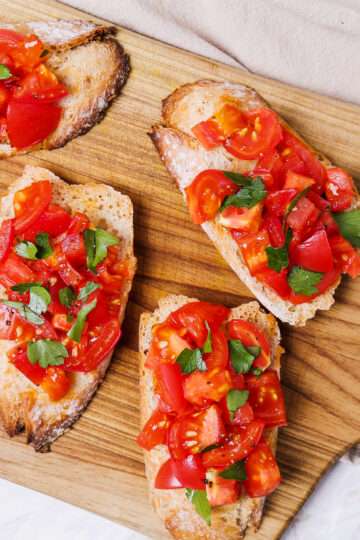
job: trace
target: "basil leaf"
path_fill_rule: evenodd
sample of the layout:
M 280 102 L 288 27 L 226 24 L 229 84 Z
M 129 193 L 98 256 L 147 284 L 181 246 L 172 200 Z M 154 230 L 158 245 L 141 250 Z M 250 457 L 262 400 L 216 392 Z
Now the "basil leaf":
M 256 357 L 259 355 L 261 348 L 255 355 L 250 349 L 245 347 L 240 340 L 229 340 L 229 345 L 231 362 L 234 369 L 237 373 L 247 373 Z
M 106 231 L 98 227 L 95 232 L 95 249 L 94 264 L 95 268 L 102 260 L 104 260 L 107 255 L 107 248 L 114 245 L 117 245 L 119 242 L 118 238 Z
M 40 259 L 44 259 L 52 255 L 53 251 L 49 240 L 49 236 L 48 233 L 40 233 L 36 235 L 36 240 L 35 240 L 37 248 L 38 248 L 37 258 Z
M 12 75 L 12 74 L 7 66 L 3 64 L 0 64 L 0 80 L 5 80 L 11 77 Z
M 186 496 L 193 505 L 195 510 L 205 521 L 210 527 L 211 524 L 211 507 L 208 500 L 207 495 L 205 490 L 197 490 L 186 488 L 185 493 Z
M 309 296 L 318 292 L 318 290 L 315 286 L 320 282 L 323 276 L 323 273 L 310 271 L 297 266 L 292 268 L 292 269 L 288 277 L 288 282 L 292 290 L 297 294 L 301 294 Z
M 202 348 L 202 352 L 205 353 L 211 353 L 212 351 L 212 340 L 211 331 L 207 321 L 205 321 L 205 325 L 207 329 L 208 332 L 206 340 Z
M 223 171 L 223 174 L 233 182 L 238 185 L 243 186 L 247 186 L 251 184 L 253 180 L 249 178 L 249 177 L 242 174 L 228 171 Z
M 219 473 L 219 476 L 225 479 L 241 481 L 245 481 L 247 477 L 245 469 L 245 465 L 244 461 L 237 461 L 235 463 Z
M 25 282 L 12 286 L 11 288 L 13 291 L 18 292 L 22 294 L 30 290 L 31 290 L 32 287 L 41 286 L 41 283 L 39 282 Z
M 91 271 L 95 272 L 95 269 L 94 262 L 96 245 L 95 240 L 95 231 L 91 229 L 86 229 L 83 234 L 85 246 L 87 254 L 87 266 Z
M 285 242 L 283 246 L 279 248 L 275 248 L 271 246 L 267 247 L 266 251 L 268 259 L 268 266 L 273 269 L 277 272 L 281 272 L 282 268 L 287 268 L 289 264 L 288 249 L 292 236 L 292 232 L 289 228 L 286 235 Z
M 220 208 L 220 212 L 229 206 L 233 206 L 241 208 L 245 207 L 247 208 L 251 208 L 266 197 L 267 193 L 263 182 L 260 177 L 255 177 L 248 186 L 243 188 L 239 191 L 233 195 L 227 196 L 224 200 Z
M 75 322 L 67 334 L 68 337 L 74 341 L 80 342 L 85 323 L 88 315 L 96 306 L 97 300 L 95 299 L 90 303 L 83 306 L 77 314 L 77 318 Z
M 34 312 L 25 304 L 21 302 L 9 301 L 4 300 L 2 303 L 16 310 L 20 315 L 24 319 L 31 323 L 36 325 L 40 325 L 44 323 L 44 318 Z
M 285 218 L 292 210 L 293 210 L 300 199 L 306 195 L 309 190 L 311 186 L 309 186 L 303 190 L 294 197 L 295 198 L 291 200 L 288 206 L 284 215 Z
M 15 246 L 15 252 L 20 256 L 27 259 L 32 260 L 36 260 L 37 258 L 37 248 L 35 244 L 29 241 L 22 241 Z
M 69 287 L 65 287 L 60 289 L 58 294 L 60 303 L 66 307 L 70 308 L 72 304 L 75 300 L 76 299 L 76 295 L 73 290 Z
M 48 306 L 51 301 L 51 297 L 47 289 L 41 286 L 35 286 L 30 289 L 30 298 L 29 307 L 34 313 L 41 314 L 47 311 Z
M 33 365 L 37 363 L 43 368 L 47 368 L 49 366 L 58 366 L 64 364 L 64 360 L 68 355 L 68 351 L 62 343 L 57 341 L 47 339 L 44 339 L 33 342 L 29 342 L 27 346 L 27 355 L 30 362 Z
M 232 421 L 234 415 L 238 408 L 242 406 L 247 402 L 249 395 L 249 391 L 233 389 L 228 392 L 226 399 L 226 402 L 230 415 Z
M 360 248 L 360 209 L 356 209 L 347 212 L 335 213 L 332 214 L 338 226 L 343 237 L 349 241 L 354 247 Z
M 177 357 L 176 362 L 180 365 L 182 373 L 189 374 L 196 370 L 202 371 L 206 371 L 207 368 L 202 356 L 201 350 L 197 348 L 193 350 L 186 347 Z
M 90 294 L 99 288 L 99 284 L 98 284 L 94 282 L 88 282 L 84 287 L 80 289 L 77 299 L 78 300 L 83 300 L 81 301 L 87 300 Z

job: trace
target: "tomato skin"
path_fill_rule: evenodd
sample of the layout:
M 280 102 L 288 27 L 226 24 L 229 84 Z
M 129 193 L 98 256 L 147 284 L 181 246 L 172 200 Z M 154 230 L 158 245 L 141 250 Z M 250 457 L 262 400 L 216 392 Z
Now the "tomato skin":
M 55 103 L 67 95 L 68 92 L 64 84 L 60 84 L 55 74 L 50 71 L 44 64 L 41 64 L 23 78 L 16 87 L 12 98 L 19 102 L 26 103 Z
M 254 420 L 254 413 L 250 404 L 247 402 L 242 406 L 238 408 L 232 419 L 228 409 L 227 404 L 226 398 L 222 398 L 221 405 L 223 412 L 223 416 L 226 423 L 228 425 L 244 426 L 250 423 Z M 245 389 L 245 382 L 238 388 L 239 389 Z M 241 374 L 243 378 L 245 377 Z
M 264 219 L 264 226 L 268 232 L 269 237 L 270 241 L 272 247 L 278 248 L 283 246 L 285 242 L 285 234 L 280 220 L 277 216 L 266 215 Z
M 311 190 L 307 192 L 307 197 L 319 210 L 324 211 L 329 208 L 329 202 L 315 191 Z
M 14 219 L 8 219 L 1 222 L 0 233 L 0 263 L 7 257 L 9 253 L 15 236 L 14 229 Z
M 153 338 L 146 358 L 145 367 L 152 369 L 156 369 L 160 363 L 174 363 L 181 352 L 186 348 L 190 348 L 189 343 L 179 336 L 179 330 L 176 329 L 171 325 L 165 321 L 164 323 L 160 324 L 153 328 Z
M 322 192 L 326 176 L 326 172 L 324 167 L 314 153 L 302 142 L 285 128 L 283 128 L 283 146 L 291 149 L 302 162 L 305 170 L 303 172 L 297 171 L 298 172 L 316 180 L 314 187 L 317 191 Z
M 231 378 L 229 371 L 216 368 L 212 370 L 203 372 L 196 371 L 185 378 L 184 385 L 184 393 L 186 400 L 194 405 L 200 406 L 206 406 L 208 403 L 213 401 L 218 402 L 226 395 L 231 388 L 232 385 Z
M 238 241 L 242 254 L 250 272 L 253 275 L 265 270 L 268 268 L 268 259 L 266 249 L 270 244 L 269 236 L 267 230 L 263 229 L 258 233 L 249 234 L 242 238 Z
M 224 479 L 215 471 L 208 471 L 206 477 L 206 490 L 208 501 L 212 507 L 234 504 L 240 498 L 240 483 L 235 480 L 230 480 Z
M 210 120 L 200 122 L 200 123 L 194 126 L 191 130 L 193 134 L 199 141 L 206 150 L 210 150 L 217 147 L 221 145 L 224 139 L 224 134 L 221 130 L 217 122 L 212 119 L 208 119 Z
M 290 189 L 284 189 L 272 192 L 268 194 L 265 200 L 265 206 L 269 213 L 274 216 L 278 217 L 282 217 L 285 213 L 289 204 L 293 198 L 297 195 L 297 191 L 292 188 Z
M 291 228 L 294 231 L 300 235 L 303 236 L 313 227 L 319 216 L 320 212 L 310 200 L 306 197 L 302 197 L 296 204 L 293 210 L 288 214 L 287 219 L 287 223 Z
M 238 188 L 230 179 L 226 177 L 222 171 L 210 169 L 198 174 L 190 185 L 185 189 L 187 202 L 192 220 L 196 224 L 201 224 L 215 217 L 225 197 L 236 192 Z
M 56 269 L 64 283 L 68 286 L 79 287 L 84 281 L 83 277 L 70 263 L 67 259 L 65 255 L 60 248 L 56 246 L 54 251 L 55 265 Z
M 62 109 L 52 104 L 44 104 L 26 103 L 10 101 L 7 108 L 7 127 L 9 139 L 12 146 L 19 150 L 31 147 L 45 140 L 49 135 L 55 131 L 60 121 L 62 114 Z
M 148 451 L 157 446 L 161 444 L 165 444 L 167 439 L 167 435 L 169 426 L 169 418 L 167 414 L 156 408 L 149 419 L 148 419 L 141 432 L 138 436 L 136 440 L 137 444 L 144 449 Z
M 347 273 L 353 278 L 357 277 L 360 273 L 360 256 L 358 252 L 345 238 L 340 235 L 334 235 L 329 238 L 330 245 L 335 262 L 335 266 L 342 272 Z
M 300 192 L 310 187 L 315 184 L 315 180 L 311 178 L 297 173 L 293 171 L 289 170 L 287 173 L 285 182 L 284 189 L 295 189 Z
M 267 427 L 281 427 L 287 425 L 287 421 L 286 414 L 284 397 L 280 382 L 277 373 L 272 370 L 267 370 L 258 377 L 251 375 L 246 375 L 246 384 L 250 393 L 248 401 L 252 408 L 256 419 L 262 420 Z
M 269 447 L 265 442 L 261 442 L 254 451 L 250 454 L 245 463 L 245 467 L 247 478 L 244 483 L 247 494 L 251 497 L 261 497 L 266 496 L 273 492 L 278 486 L 281 481 L 281 478 L 279 469 L 275 459 Z
M 86 250 L 83 235 L 78 233 L 73 234 L 66 234 L 65 238 L 61 242 L 61 248 L 67 259 L 70 263 L 76 266 L 86 265 Z
M 265 370 L 271 363 L 270 350 L 270 345 L 268 340 L 264 333 L 252 322 L 239 319 L 234 319 L 229 322 L 228 329 L 229 335 L 231 339 L 239 339 L 245 347 L 258 346 L 262 349 L 259 355 L 253 362 L 252 367 L 257 367 Z
M 326 196 L 333 212 L 340 212 L 348 209 L 351 205 L 354 199 L 355 190 L 353 181 L 350 175 L 340 168 L 329 168 L 327 171 L 327 178 L 325 188 Z
M 8 355 L 10 363 L 11 363 L 25 376 L 35 385 L 40 385 L 42 382 L 46 374 L 46 369 L 42 368 L 37 364 L 32 365 L 29 361 L 27 355 L 26 348 L 22 346 L 9 351 Z
M 260 273 L 256 274 L 256 278 L 258 279 L 276 291 L 276 293 L 284 299 L 288 299 L 291 293 L 291 289 L 288 283 L 287 279 L 288 269 L 282 269 L 280 273 L 270 268 Z
M 31 269 L 23 261 L 23 259 L 16 254 L 11 252 L 8 256 L 0 265 L 0 282 L 4 287 L 9 288 L 17 284 L 24 282 L 31 282 L 35 281 L 35 276 Z
M 219 328 L 211 328 L 211 333 L 212 351 L 209 353 L 204 353 L 203 356 L 208 370 L 210 371 L 215 368 L 225 369 L 228 364 L 229 356 L 228 345 L 226 337 L 223 331 Z
M 239 208 L 231 206 L 224 209 L 219 216 L 219 223 L 227 228 L 240 230 L 247 232 L 257 233 L 259 230 L 261 222 L 262 204 L 259 203 L 251 208 Z
M 162 464 L 157 474 L 155 481 L 155 489 L 173 489 L 184 488 L 204 490 L 205 488 L 205 470 L 202 465 L 200 456 L 189 455 L 185 459 L 176 461 L 170 458 L 169 460 Z
M 0 44 L 4 43 L 11 46 L 16 46 L 20 44 L 23 40 L 24 36 L 17 32 L 13 30 L 7 29 L 0 29 Z
M 16 192 L 14 199 L 15 220 L 14 225 L 15 231 L 18 235 L 23 232 L 34 223 L 50 204 L 52 196 L 52 188 L 51 183 L 47 180 L 34 183 L 20 191 Z
M 160 396 L 162 400 L 170 406 L 172 411 L 179 413 L 184 412 L 187 408 L 187 403 L 185 399 L 182 382 L 182 377 L 180 365 L 176 364 L 160 364 L 157 369 L 156 372 Z
M 40 215 L 34 223 L 23 232 L 23 239 L 30 241 L 34 241 L 38 233 L 46 233 L 53 237 L 55 237 L 65 232 L 69 226 L 71 218 L 69 213 L 59 206 L 54 204 L 49 204 L 48 208 Z
M 227 441 L 220 447 L 204 453 L 203 458 L 203 463 L 206 468 L 216 467 L 217 468 L 224 468 L 248 456 L 254 449 L 260 441 L 264 427 L 264 423 L 259 420 L 255 420 L 243 428 L 241 428 L 229 434 Z
M 333 268 L 333 256 L 327 235 L 325 230 L 319 230 L 300 244 L 296 245 L 292 253 L 291 259 L 293 264 L 315 272 L 330 272 Z
M 52 319 L 52 323 L 53 327 L 57 330 L 61 330 L 65 332 L 68 332 L 71 328 L 72 324 L 71 321 L 70 323 L 66 314 L 58 313 L 53 315 Z
M 49 366 L 46 370 L 45 375 L 41 382 L 41 386 L 48 395 L 51 401 L 55 402 L 60 400 L 65 397 L 69 390 L 72 382 L 69 374 L 60 367 L 56 366 Z

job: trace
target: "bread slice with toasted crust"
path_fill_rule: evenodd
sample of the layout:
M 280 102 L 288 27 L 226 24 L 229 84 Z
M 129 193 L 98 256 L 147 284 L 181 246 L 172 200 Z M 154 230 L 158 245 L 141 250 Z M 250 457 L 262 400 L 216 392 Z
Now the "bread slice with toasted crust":
M 46 65 L 53 71 L 60 81 L 67 86 L 69 93 L 61 102 L 63 113 L 60 123 L 54 132 L 40 144 L 20 151 L 14 148 L 8 143 L 0 144 L 0 158 L 4 158 L 20 153 L 41 149 L 53 149 L 61 147 L 74 138 L 87 132 L 97 123 L 101 121 L 113 99 L 119 94 L 122 87 L 126 82 L 130 69 L 129 58 L 117 40 L 113 37 L 116 32 L 116 27 L 98 25 L 88 21 L 76 20 L 56 20 L 54 21 L 40 21 L 14 25 L 0 23 L 0 28 L 12 29 L 23 34 L 34 33 L 41 39 L 49 53 Z
M 198 515 L 185 495 L 185 490 L 158 490 L 154 488 L 155 479 L 160 466 L 170 457 L 166 446 L 160 445 L 149 452 L 145 452 L 145 468 L 149 485 L 150 501 L 166 527 L 173 537 L 179 540 L 238 540 L 243 538 L 248 529 L 258 530 L 261 522 L 265 498 L 251 498 L 244 495 L 237 504 L 212 508 L 211 527 Z M 171 295 L 160 300 L 158 308 L 152 313 L 145 313 L 141 315 L 139 335 L 140 368 L 141 416 L 141 427 L 145 424 L 157 406 L 157 397 L 154 392 L 153 377 L 150 369 L 145 368 L 145 360 L 152 338 L 152 330 L 153 326 L 165 320 L 171 312 L 196 299 L 181 296 Z M 271 345 L 271 355 L 272 367 L 280 374 L 280 357 L 283 351 L 280 345 L 280 332 L 275 318 L 271 315 L 264 312 L 255 300 L 232 309 L 229 319 L 240 318 L 256 323 L 265 333 Z M 266 437 L 274 453 L 276 453 L 277 429 L 267 430 Z
M 185 189 L 194 179 L 197 174 L 206 169 L 217 169 L 244 173 L 254 168 L 256 161 L 240 160 L 230 154 L 222 147 L 206 151 L 192 134 L 191 129 L 194 125 L 211 117 L 224 104 L 232 101 L 244 110 L 249 110 L 269 106 L 255 90 L 240 84 L 203 80 L 182 86 L 164 100 L 162 110 L 162 124 L 153 126 L 150 135 L 166 167 L 175 180 L 185 199 Z M 202 223 L 202 227 L 229 265 L 263 305 L 283 321 L 298 326 L 304 326 L 307 320 L 315 316 L 317 310 L 328 310 L 334 302 L 334 292 L 339 283 L 340 279 L 325 293 L 305 304 L 295 305 L 281 298 L 269 287 L 251 275 L 236 242 L 229 231 L 220 224 L 218 218 Z M 292 133 L 296 135 L 307 147 L 327 168 L 333 166 L 325 157 L 317 153 L 288 126 L 283 119 L 279 118 L 281 123 Z
M 60 401 L 52 402 L 45 391 L 34 385 L 8 361 L 7 351 L 15 345 L 10 341 L 0 340 L 0 417 L 7 432 L 11 437 L 24 430 L 28 441 L 37 450 L 46 450 L 50 444 L 72 426 L 85 409 L 102 381 L 111 360 L 111 355 L 94 371 L 86 373 L 74 373 L 72 386 L 68 394 Z M 115 235 L 120 239 L 121 257 L 128 262 L 129 274 L 123 285 L 120 315 L 120 323 L 122 322 L 136 267 L 136 260 L 133 253 L 133 207 L 130 199 L 107 185 L 99 184 L 69 185 L 45 168 L 26 166 L 21 178 L 10 186 L 8 195 L 2 199 L 0 211 L 1 220 L 13 217 L 13 197 L 16 192 L 33 183 L 44 180 L 50 180 L 52 184 L 54 202 L 73 212 L 84 212 L 93 224 L 104 228 Z M 0 297 L 4 298 L 5 290 L 0 286 Z

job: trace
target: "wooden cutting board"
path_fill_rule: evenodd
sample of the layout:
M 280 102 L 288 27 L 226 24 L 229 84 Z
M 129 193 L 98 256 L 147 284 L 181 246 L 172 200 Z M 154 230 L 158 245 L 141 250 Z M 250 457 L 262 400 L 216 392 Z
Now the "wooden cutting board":
M 71 182 L 86 183 L 89 179 L 108 183 L 131 196 L 135 209 L 135 238 L 139 267 L 127 313 L 123 338 L 107 377 L 93 402 L 75 428 L 55 444 L 51 453 L 42 455 L 27 447 L 21 437 L 11 441 L 0 432 L 0 476 L 75 504 L 158 539 L 168 537 L 148 504 L 142 454 L 133 441 L 138 431 L 139 409 L 137 340 L 139 315 L 144 310 L 152 310 L 160 297 L 170 293 L 180 293 L 233 306 L 248 300 L 252 296 L 225 264 L 203 232 L 191 222 L 180 195 L 162 165 L 147 135 L 150 126 L 159 119 L 160 101 L 179 85 L 201 78 L 225 79 L 252 85 L 311 143 L 356 176 L 360 177 L 360 128 L 358 107 L 323 97 L 256 76 L 171 47 L 120 28 L 118 37 L 131 57 L 132 72 L 122 95 L 111 108 L 104 121 L 87 135 L 72 142 L 64 149 L 0 161 L 0 181 L 2 190 L 18 176 L 26 163 L 47 167 Z M 284 344 L 287 350 L 282 371 L 288 409 L 289 427 L 281 431 L 278 454 L 284 482 L 268 501 L 262 526 L 256 538 L 260 540 L 276 540 L 311 492 L 319 479 L 339 455 L 360 439 L 360 389 L 359 360 L 360 338 L 360 281 L 344 280 L 336 295 L 337 303 L 331 311 L 319 315 L 304 328 L 296 329 L 283 326 Z M 49 0 L 0 0 L 1 20 L 13 22 L 54 18 L 90 18 L 77 11 Z

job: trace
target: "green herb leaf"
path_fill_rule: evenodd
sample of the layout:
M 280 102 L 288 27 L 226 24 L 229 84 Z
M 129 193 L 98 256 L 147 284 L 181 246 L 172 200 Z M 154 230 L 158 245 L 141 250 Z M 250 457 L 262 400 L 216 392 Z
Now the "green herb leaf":
M 71 339 L 76 342 L 80 342 L 85 323 L 88 315 L 96 306 L 97 300 L 95 299 L 90 303 L 83 306 L 78 313 L 77 318 L 75 322 L 72 326 L 67 335 Z
M 207 368 L 202 356 L 201 350 L 197 348 L 193 350 L 186 348 L 177 356 L 176 362 L 180 365 L 182 373 L 189 374 L 196 370 L 202 371 L 206 371 Z
M 41 286 L 35 286 L 30 288 L 30 298 L 29 307 L 34 313 L 41 314 L 47 311 L 47 308 L 51 301 L 51 297 L 47 289 Z
M 5 80 L 11 77 L 12 75 L 12 74 L 7 66 L 3 64 L 0 64 L 0 80 Z
M 52 255 L 53 251 L 53 250 L 51 246 L 48 233 L 40 233 L 36 235 L 36 245 L 38 249 L 37 256 L 38 259 L 44 259 Z
M 356 209 L 346 212 L 336 213 L 332 214 L 338 226 L 343 237 L 349 241 L 354 247 L 360 248 L 360 209 Z
M 236 193 L 225 198 L 220 208 L 220 212 L 229 206 L 233 206 L 241 208 L 245 207 L 250 208 L 254 206 L 259 202 L 265 198 L 267 194 L 263 181 L 260 177 L 255 177 L 248 186 L 240 190 Z
M 44 318 L 34 312 L 25 304 L 21 302 L 9 301 L 4 300 L 2 303 L 16 310 L 20 315 L 24 319 L 31 323 L 36 325 L 40 325 L 44 323 Z
M 22 241 L 15 246 L 15 252 L 20 256 L 27 259 L 32 260 L 36 260 L 37 258 L 37 248 L 35 244 L 29 241 Z
M 202 348 L 202 352 L 205 353 L 211 353 L 212 351 L 212 340 L 211 331 L 207 321 L 205 321 L 205 325 L 207 329 L 208 332 L 206 340 Z
M 279 248 L 274 248 L 270 246 L 266 248 L 266 251 L 268 259 L 268 266 L 273 269 L 277 272 L 281 272 L 282 268 L 287 268 L 289 264 L 288 249 L 292 236 L 292 232 L 289 228 L 286 235 L 285 242 L 283 246 Z
M 244 461 L 237 461 L 226 469 L 219 473 L 219 476 L 225 479 L 241 481 L 245 481 L 247 477 L 245 469 L 245 465 Z
M 247 351 L 251 353 L 256 358 L 258 357 L 261 351 L 261 347 L 257 346 L 249 346 L 248 348 L 247 346 Z
M 79 294 L 77 298 L 79 300 L 86 301 L 90 294 L 99 288 L 99 284 L 98 284 L 94 282 L 88 282 L 84 287 L 80 289 Z
M 205 490 L 195 490 L 186 488 L 185 492 L 186 496 L 193 505 L 195 510 L 205 521 L 210 527 L 211 524 L 211 507 L 208 500 L 207 495 Z
M 94 259 L 95 258 L 96 242 L 95 231 L 91 229 L 86 229 L 83 234 L 85 246 L 87 254 L 87 266 L 91 271 L 95 272 Z
M 323 273 L 306 270 L 300 267 L 295 266 L 292 269 L 288 277 L 288 282 L 292 290 L 297 294 L 301 294 L 309 296 L 318 292 L 318 290 L 315 286 L 320 282 L 323 276 Z
M 74 291 L 69 287 L 65 287 L 65 288 L 60 289 L 58 294 L 60 303 L 66 307 L 70 308 L 72 304 L 75 300 L 76 299 L 76 295 Z
M 33 342 L 29 342 L 27 346 L 27 356 L 32 365 L 38 363 L 42 368 L 46 368 L 49 366 L 58 366 L 64 364 L 64 360 L 68 355 L 68 351 L 62 343 L 57 341 L 47 339 L 44 339 Z
M 229 340 L 229 343 L 231 362 L 234 369 L 237 373 L 247 373 L 251 367 L 252 363 L 259 354 L 261 349 L 258 347 L 258 351 L 252 351 L 244 346 L 240 340 Z
M 233 182 L 238 185 L 243 186 L 247 186 L 251 184 L 253 180 L 248 177 L 250 176 L 246 176 L 240 173 L 231 172 L 227 171 L 223 171 L 223 174 Z
M 18 292 L 22 294 L 26 293 L 28 291 L 33 287 L 41 286 L 41 283 L 39 282 L 25 282 L 12 286 L 11 288 L 13 291 Z
M 262 374 L 262 370 L 261 369 L 257 367 L 258 368 L 254 368 L 251 370 L 253 374 L 257 377 L 258 377 Z
M 94 261 L 95 268 L 99 263 L 103 261 L 107 255 L 107 248 L 114 245 L 117 245 L 119 242 L 118 238 L 106 231 L 98 227 L 95 232 L 95 241 L 96 245 Z
M 299 200 L 307 194 L 310 188 L 310 186 L 309 186 L 303 190 L 295 196 L 289 204 L 284 215 L 286 217 L 295 207 Z
M 237 409 L 244 405 L 247 401 L 249 396 L 249 391 L 233 389 L 228 392 L 226 399 L 226 403 L 230 414 L 232 420 Z

